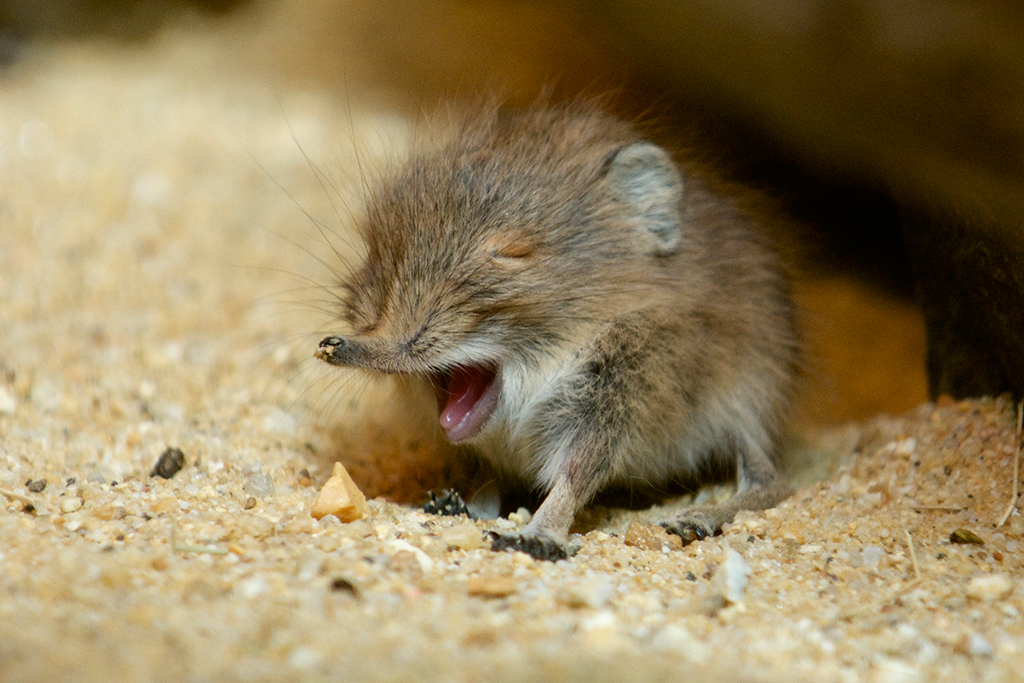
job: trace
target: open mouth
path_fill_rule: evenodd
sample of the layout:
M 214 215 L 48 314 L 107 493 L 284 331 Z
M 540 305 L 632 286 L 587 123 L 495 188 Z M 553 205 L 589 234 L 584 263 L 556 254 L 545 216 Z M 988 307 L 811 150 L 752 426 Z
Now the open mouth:
M 480 431 L 497 406 L 500 389 L 496 368 L 488 365 L 479 366 L 461 366 L 451 370 L 430 375 L 438 405 L 440 423 L 450 441 L 456 443 L 473 437 Z

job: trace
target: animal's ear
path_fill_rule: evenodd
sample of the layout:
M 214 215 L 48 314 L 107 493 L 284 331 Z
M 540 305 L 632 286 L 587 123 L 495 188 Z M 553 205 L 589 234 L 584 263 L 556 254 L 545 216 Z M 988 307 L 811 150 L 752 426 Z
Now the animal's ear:
M 606 179 L 610 193 L 616 200 L 623 203 L 626 213 L 634 225 L 649 240 L 656 255 L 669 255 L 676 251 L 681 240 L 683 227 L 679 204 L 683 194 L 683 181 L 677 169 L 667 153 L 656 145 L 646 142 L 640 142 L 623 147 L 616 151 L 607 164 Z

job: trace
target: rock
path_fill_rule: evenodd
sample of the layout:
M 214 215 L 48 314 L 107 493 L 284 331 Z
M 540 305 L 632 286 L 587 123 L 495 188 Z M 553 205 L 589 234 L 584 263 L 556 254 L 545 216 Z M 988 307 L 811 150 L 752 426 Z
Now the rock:
M 958 544 L 968 544 L 983 545 L 984 541 L 982 538 L 972 531 L 964 528 L 959 528 L 950 533 L 950 542 Z
M 74 512 L 81 508 L 83 504 L 83 499 L 76 497 L 72 497 L 70 498 L 66 498 L 60 502 L 60 508 L 61 512 L 66 513 Z
M 712 585 L 714 593 L 721 596 L 729 603 L 739 603 L 743 601 L 745 588 L 747 583 L 748 577 L 752 571 L 743 558 L 737 551 L 730 549 L 724 562 L 717 569 L 712 580 Z
M 481 531 L 473 523 L 461 523 L 445 529 L 441 533 L 441 537 L 448 547 L 463 550 L 472 550 L 484 547 Z
M 968 646 L 967 651 L 971 656 L 980 657 L 991 657 L 994 653 L 994 649 L 990 642 L 980 635 L 976 633 L 971 633 L 968 639 Z
M 517 587 L 515 580 L 511 576 L 489 575 L 483 575 L 470 578 L 467 585 L 467 591 L 470 596 L 491 597 L 505 597 L 512 594 L 516 591 Z
M 619 626 L 619 620 L 613 612 L 604 610 L 581 620 L 579 626 L 581 637 L 584 643 L 596 651 L 606 652 L 618 649 L 622 644 L 622 637 L 618 634 Z
M 597 609 L 603 608 L 614 594 L 615 589 L 611 582 L 605 577 L 598 576 L 581 579 L 567 585 L 558 593 L 557 598 L 559 602 L 568 606 L 578 608 L 587 607 Z
M 4 387 L 0 387 L 0 415 L 13 415 L 15 412 L 17 403 L 15 396 Z
M 682 540 L 679 536 L 669 533 L 663 528 L 659 526 L 644 525 L 634 521 L 628 527 L 624 539 L 626 545 L 646 550 L 662 551 L 666 549 L 681 549 L 683 545 Z
M 992 601 L 1005 599 L 1012 593 L 1014 586 L 1013 582 L 1006 574 L 992 574 L 973 577 L 967 587 L 967 597 L 983 601 Z
M 994 653 L 994 649 L 991 643 L 978 633 L 972 633 L 961 636 L 955 644 L 953 649 L 957 654 L 975 657 L 991 657 Z
M 859 553 L 854 555 L 850 562 L 854 566 L 861 566 L 870 570 L 877 570 L 880 562 L 885 554 L 884 549 L 876 545 L 868 545 L 861 549 Z
M 244 492 L 252 496 L 259 498 L 266 498 L 274 495 L 274 485 L 271 476 L 260 469 L 250 474 L 243 487 Z
M 532 513 L 527 509 L 521 506 L 517 511 L 509 514 L 507 518 L 520 526 L 526 526 L 532 519 Z
M 185 464 L 185 458 L 183 453 L 180 449 L 173 447 L 169 447 L 159 456 L 158 460 L 150 474 L 151 477 L 159 476 L 165 479 L 170 479 L 177 474 Z
M 331 478 L 325 483 L 311 509 L 311 516 L 318 520 L 327 515 L 333 515 L 343 522 L 350 522 L 364 518 L 368 513 L 368 506 L 364 496 L 341 463 L 336 462 Z
M 711 648 L 694 635 L 682 625 L 668 624 L 657 632 L 650 643 L 653 650 L 663 652 L 676 652 L 683 653 L 689 659 L 698 663 L 702 663 L 711 657 Z

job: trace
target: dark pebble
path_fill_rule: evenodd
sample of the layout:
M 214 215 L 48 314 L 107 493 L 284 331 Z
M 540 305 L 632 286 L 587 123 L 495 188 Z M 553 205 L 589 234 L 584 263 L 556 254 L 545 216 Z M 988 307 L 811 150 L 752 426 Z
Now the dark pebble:
M 982 538 L 972 531 L 963 528 L 959 528 L 950 533 L 950 542 L 957 544 L 968 544 L 983 545 L 984 543 Z
M 160 456 L 150 475 L 152 477 L 158 476 L 166 479 L 170 479 L 181 470 L 185 463 L 185 458 L 183 453 L 179 448 L 168 447 Z

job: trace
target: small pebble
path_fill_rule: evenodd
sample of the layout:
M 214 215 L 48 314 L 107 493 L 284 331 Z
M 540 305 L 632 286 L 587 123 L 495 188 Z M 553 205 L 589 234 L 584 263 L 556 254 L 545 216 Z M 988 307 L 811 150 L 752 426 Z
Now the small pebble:
M 462 550 L 471 550 L 481 548 L 485 545 L 483 540 L 481 531 L 474 524 L 468 523 L 461 523 L 445 529 L 441 531 L 441 538 L 446 543 L 449 548 L 456 548 Z
M 271 477 L 260 469 L 250 474 L 243 486 L 243 491 L 251 496 L 259 498 L 266 498 L 274 495 L 274 485 Z
M 991 657 L 994 653 L 994 649 L 990 642 L 980 635 L 981 634 L 973 633 L 969 635 L 968 652 L 971 656 L 980 657 Z
M 160 456 L 158 460 L 150 474 L 151 477 L 159 476 L 165 479 L 170 479 L 181 470 L 185 463 L 185 458 L 183 452 L 178 448 L 172 447 L 168 447 Z
M 955 653 L 975 657 L 991 657 L 994 653 L 994 649 L 990 642 L 978 633 L 970 633 L 963 636 L 957 641 L 953 648 Z
M 365 497 L 341 463 L 336 461 L 331 478 L 325 483 L 312 507 L 310 514 L 316 519 L 329 515 L 333 515 L 343 522 L 352 522 L 366 517 L 370 511 Z
M 257 504 L 257 500 L 254 497 L 250 496 L 246 498 L 243 504 L 243 508 L 247 510 L 255 508 Z
M 613 611 L 603 610 L 580 621 L 579 627 L 583 642 L 593 650 L 601 652 L 608 652 L 619 648 L 623 642 L 618 633 L 619 627 L 619 622 Z
M 852 561 L 853 566 L 861 566 L 871 570 L 877 570 L 880 562 L 885 554 L 884 549 L 876 545 L 870 545 L 864 547 L 860 552 L 853 557 L 857 558 Z
M 1010 577 L 1004 574 L 991 574 L 982 576 L 977 576 L 971 579 L 968 585 L 966 594 L 970 598 L 983 601 L 992 601 L 1005 599 L 1012 593 L 1014 585 Z
M 615 593 L 615 589 L 611 582 L 605 577 L 593 577 L 574 582 L 567 585 L 559 592 L 557 598 L 559 602 L 568 606 L 577 608 L 586 607 L 597 609 L 604 607 Z
M 689 659 L 701 664 L 711 656 L 711 648 L 681 625 L 669 624 L 660 630 L 651 641 L 651 646 L 655 651 L 683 653 Z
M 672 549 L 679 549 L 683 547 L 682 539 L 677 535 L 668 533 L 665 529 L 659 526 L 645 525 L 634 521 L 629 524 L 624 537 L 624 543 L 629 546 L 647 550 L 661 551 L 665 548 Z
M 0 415 L 13 415 L 16 409 L 17 402 L 15 396 L 4 387 L 0 387 Z
M 343 577 L 336 577 L 331 580 L 330 585 L 331 590 L 337 592 L 344 592 L 358 598 L 358 590 L 355 584 L 349 580 Z
M 974 532 L 964 528 L 959 528 L 950 533 L 950 542 L 957 544 L 969 544 L 982 545 L 984 544 L 984 540 Z
M 72 497 L 70 498 L 66 498 L 60 502 L 60 510 L 64 513 L 68 513 L 76 511 L 81 508 L 83 504 L 83 499 L 76 497 Z
M 726 560 L 716 570 L 712 580 L 714 593 L 724 598 L 727 602 L 735 604 L 743 601 L 745 588 L 747 583 L 748 577 L 752 571 L 743 558 L 737 551 L 730 549 L 727 554 Z
M 40 493 L 45 490 L 47 483 L 45 479 L 40 479 L 36 480 L 30 480 L 26 482 L 26 488 L 29 492 L 34 493 Z
M 524 526 L 532 520 L 532 513 L 527 509 L 521 506 L 517 511 L 509 514 L 508 516 L 509 520 L 521 526 Z
M 496 575 L 485 575 L 470 578 L 467 585 L 467 591 L 470 596 L 491 597 L 505 597 L 514 593 L 517 588 L 516 582 L 512 577 Z

